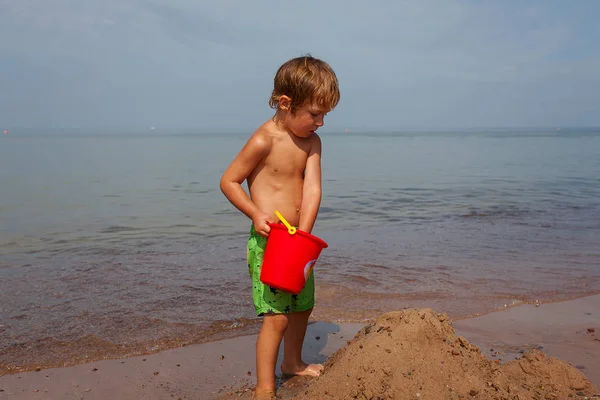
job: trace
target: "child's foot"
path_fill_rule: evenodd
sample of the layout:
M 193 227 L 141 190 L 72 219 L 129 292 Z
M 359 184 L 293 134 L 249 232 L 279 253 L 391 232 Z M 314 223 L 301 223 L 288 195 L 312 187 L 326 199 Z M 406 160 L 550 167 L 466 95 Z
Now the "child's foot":
M 310 364 L 302 363 L 295 366 L 282 365 L 281 370 L 284 375 L 292 376 L 296 375 L 297 376 L 309 376 L 316 377 L 320 375 L 324 368 L 322 364 Z
M 271 400 L 276 399 L 276 395 L 274 391 L 269 389 L 270 390 L 264 390 L 256 389 L 254 390 L 252 398 L 256 400 Z

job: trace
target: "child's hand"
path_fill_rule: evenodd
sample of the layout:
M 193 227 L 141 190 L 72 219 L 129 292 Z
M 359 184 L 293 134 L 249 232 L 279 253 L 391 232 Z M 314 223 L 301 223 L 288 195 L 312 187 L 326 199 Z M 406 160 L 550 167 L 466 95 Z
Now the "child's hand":
M 254 214 L 252 219 L 255 231 L 262 236 L 268 237 L 269 233 L 271 229 L 269 223 L 275 222 L 274 218 L 268 214 L 259 211 Z

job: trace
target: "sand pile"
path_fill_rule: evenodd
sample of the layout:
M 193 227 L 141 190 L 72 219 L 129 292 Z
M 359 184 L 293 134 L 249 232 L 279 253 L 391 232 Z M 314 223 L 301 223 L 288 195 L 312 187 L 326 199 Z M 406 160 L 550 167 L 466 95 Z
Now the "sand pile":
M 429 309 L 411 309 L 384 314 L 372 325 L 364 328 L 344 348 L 340 350 L 327 362 L 324 374 L 313 380 L 299 392 L 294 391 L 293 398 L 304 399 L 501 399 L 519 400 L 532 399 L 582 399 L 598 392 L 582 373 L 567 363 L 547 356 L 537 351 L 526 352 L 522 358 L 503 364 L 487 359 L 476 346 L 472 345 L 464 338 L 456 336 L 446 314 L 437 314 Z M 286 398 L 292 394 L 284 389 L 279 391 L 281 398 Z

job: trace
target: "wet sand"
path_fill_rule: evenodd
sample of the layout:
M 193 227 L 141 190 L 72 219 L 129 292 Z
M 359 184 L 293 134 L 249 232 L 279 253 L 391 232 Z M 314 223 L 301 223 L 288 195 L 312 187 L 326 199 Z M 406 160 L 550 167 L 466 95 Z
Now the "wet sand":
M 526 350 L 537 349 L 546 354 L 568 362 L 584 373 L 594 386 L 600 387 L 600 294 L 564 302 L 535 305 L 529 304 L 515 307 L 473 318 L 453 322 L 456 333 L 463 336 L 481 349 L 482 353 L 491 358 L 507 361 L 519 356 Z
M 98 361 L 76 366 L 27 372 L 0 377 L 0 398 L 26 400 L 91 399 L 104 400 L 108 399 L 131 400 L 136 399 L 159 400 L 172 398 L 177 399 L 212 399 L 243 387 L 251 387 L 255 381 L 255 348 L 256 334 L 231 339 L 188 346 L 145 356 L 139 356 L 123 359 Z M 342 347 L 362 328 L 363 324 L 336 324 L 325 322 L 314 322 L 308 326 L 303 355 L 309 363 L 324 362 L 337 350 Z
M 255 379 L 255 365 L 254 346 L 256 334 L 232 339 L 184 347 L 155 354 L 118 360 L 104 360 L 76 366 L 28 372 L 0 377 L 0 398 L 13 399 L 127 399 L 169 399 L 218 398 L 232 392 L 242 393 L 240 389 L 251 387 Z M 565 302 L 536 305 L 524 305 L 470 319 L 455 321 L 453 325 L 457 335 L 462 335 L 480 348 L 482 353 L 492 359 L 508 360 L 529 349 L 536 348 L 548 355 L 565 360 L 583 372 L 595 387 L 600 387 L 600 306 L 600 294 Z M 337 324 L 325 322 L 311 323 L 307 334 L 304 355 L 307 362 L 323 362 L 344 345 L 360 330 L 362 324 Z

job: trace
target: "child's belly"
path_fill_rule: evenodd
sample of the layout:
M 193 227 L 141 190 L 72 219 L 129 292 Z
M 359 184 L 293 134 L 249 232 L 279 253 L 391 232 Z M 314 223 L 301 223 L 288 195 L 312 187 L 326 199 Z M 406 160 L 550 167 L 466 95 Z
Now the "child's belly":
M 275 186 L 271 185 L 260 188 L 256 187 L 256 181 L 251 189 L 251 197 L 256 206 L 262 211 L 272 216 L 274 221 L 279 221 L 275 214 L 275 210 L 278 210 L 291 225 L 298 226 L 300 219 L 300 210 L 302 202 L 302 198 L 303 180 L 296 182 L 287 182 L 287 184 Z

